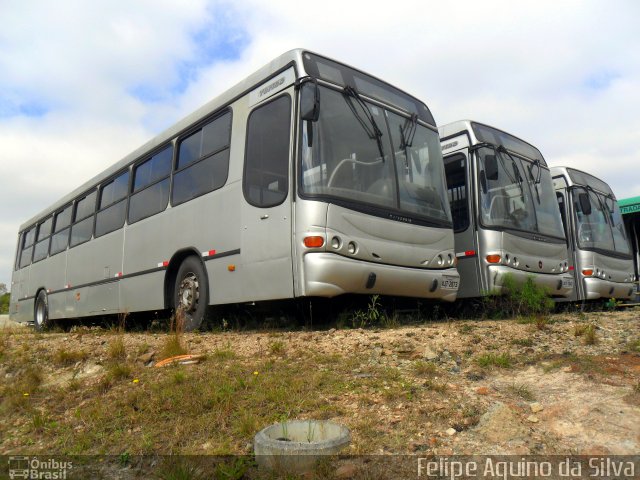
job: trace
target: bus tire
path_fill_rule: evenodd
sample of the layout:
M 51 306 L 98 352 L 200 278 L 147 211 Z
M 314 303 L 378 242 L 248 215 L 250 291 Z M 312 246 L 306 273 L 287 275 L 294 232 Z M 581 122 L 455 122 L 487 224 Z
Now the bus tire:
M 40 290 L 36 298 L 34 309 L 34 322 L 33 322 L 35 330 L 40 331 L 47 329 L 50 325 L 50 320 L 48 314 L 48 298 L 45 290 Z
M 194 256 L 189 256 L 182 261 L 177 273 L 174 291 L 174 306 L 176 310 L 182 309 L 184 316 L 184 331 L 192 331 L 198 329 L 205 319 L 208 311 L 208 282 L 206 273 L 200 260 Z

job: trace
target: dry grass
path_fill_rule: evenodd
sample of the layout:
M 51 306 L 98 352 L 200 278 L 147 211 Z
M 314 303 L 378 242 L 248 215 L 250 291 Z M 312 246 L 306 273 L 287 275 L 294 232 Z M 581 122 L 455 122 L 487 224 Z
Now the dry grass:
M 53 354 L 51 359 L 54 364 L 58 366 L 68 366 L 87 359 L 89 355 L 85 350 L 68 350 L 64 348 L 60 348 Z
M 187 354 L 187 350 L 183 340 L 185 316 L 184 315 L 184 311 L 180 308 L 178 308 L 170 320 L 170 333 L 166 338 L 161 349 L 159 358 L 164 359 L 179 355 Z

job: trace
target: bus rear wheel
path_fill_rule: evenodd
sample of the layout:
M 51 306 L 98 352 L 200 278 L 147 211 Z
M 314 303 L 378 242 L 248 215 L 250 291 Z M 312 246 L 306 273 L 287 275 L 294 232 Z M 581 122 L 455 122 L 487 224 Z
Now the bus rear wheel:
M 206 274 L 200 260 L 193 256 L 189 256 L 183 261 L 178 270 L 175 284 L 174 295 L 174 305 L 176 310 L 181 310 L 184 315 L 184 331 L 192 331 L 198 329 L 206 318 L 208 310 L 208 283 Z
M 44 330 L 50 326 L 50 322 L 48 315 L 48 298 L 46 293 L 44 290 L 40 290 L 36 298 L 34 312 L 34 326 L 35 330 L 40 331 Z

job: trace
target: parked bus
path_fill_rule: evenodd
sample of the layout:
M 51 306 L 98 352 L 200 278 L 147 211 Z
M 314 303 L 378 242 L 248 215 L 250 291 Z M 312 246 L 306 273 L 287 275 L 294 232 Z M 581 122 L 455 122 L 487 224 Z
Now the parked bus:
M 566 167 L 553 167 L 551 171 L 562 218 L 568 241 L 570 262 L 575 279 L 576 286 L 570 300 L 590 300 L 604 298 L 629 299 L 633 297 L 635 276 L 633 258 L 624 224 L 617 201 L 609 185 L 600 179 L 582 171 Z
M 518 284 L 532 276 L 536 284 L 546 288 L 552 297 L 567 297 L 573 289 L 573 278 L 569 270 L 568 256 L 565 237 L 548 167 L 539 150 L 530 144 L 501 130 L 474 121 L 464 120 L 439 127 L 444 158 L 449 201 L 451 206 L 455 235 L 455 244 L 461 281 L 458 293 L 459 298 L 477 297 L 489 293 L 503 293 L 503 283 L 507 274 Z
M 310 297 L 332 297 L 343 294 L 378 294 L 455 300 L 459 277 L 455 267 L 453 232 L 438 134 L 433 117 L 424 103 L 375 77 L 325 57 L 299 49 L 285 53 L 20 226 L 9 314 L 18 322 L 33 322 L 39 329 L 51 320 L 126 312 L 151 311 L 181 307 L 186 314 L 186 329 L 198 328 L 211 305 Z

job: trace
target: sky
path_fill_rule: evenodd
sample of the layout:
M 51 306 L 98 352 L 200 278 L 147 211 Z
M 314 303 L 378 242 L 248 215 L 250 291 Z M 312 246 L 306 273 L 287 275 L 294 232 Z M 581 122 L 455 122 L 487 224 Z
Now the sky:
M 539 148 L 551 166 L 571 166 L 588 171 L 610 183 L 618 199 L 640 195 L 640 176 L 637 167 L 640 157 L 640 71 L 640 2 L 632 0 L 592 1 L 443 1 L 345 2 L 256 1 L 178 0 L 60 0 L 53 3 L 33 0 L 0 0 L 0 282 L 9 286 L 19 225 L 278 55 L 295 47 L 307 48 L 373 74 L 420 98 L 429 106 L 439 126 L 465 117 L 492 125 L 523 138 Z

